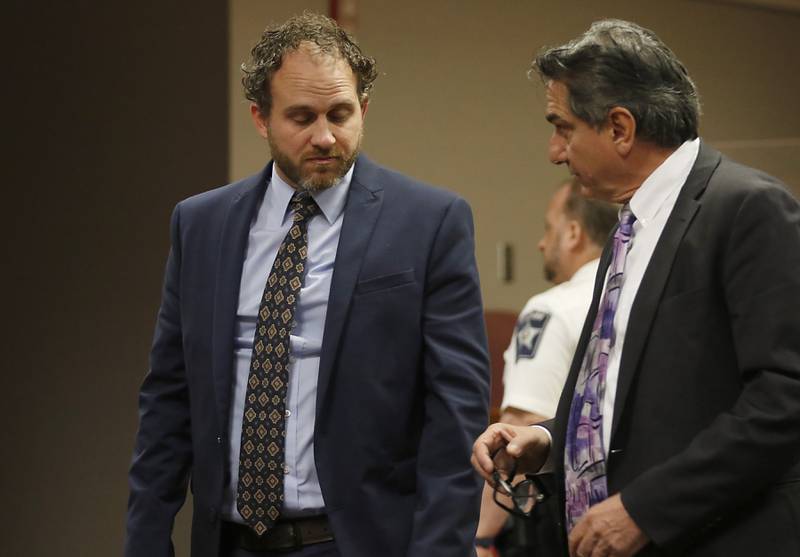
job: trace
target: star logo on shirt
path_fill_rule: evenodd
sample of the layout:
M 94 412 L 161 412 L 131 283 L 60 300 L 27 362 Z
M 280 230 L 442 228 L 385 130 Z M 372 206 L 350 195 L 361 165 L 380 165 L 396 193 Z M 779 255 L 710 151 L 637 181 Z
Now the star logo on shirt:
M 535 310 L 519 318 L 517 325 L 515 334 L 516 340 L 516 361 L 522 358 L 531 359 L 535 356 L 540 340 L 551 314 L 543 311 Z

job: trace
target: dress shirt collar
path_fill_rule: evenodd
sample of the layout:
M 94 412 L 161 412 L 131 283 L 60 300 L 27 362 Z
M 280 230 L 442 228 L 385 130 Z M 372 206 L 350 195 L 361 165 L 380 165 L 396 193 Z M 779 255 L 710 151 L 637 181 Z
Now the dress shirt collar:
M 333 224 L 343 212 L 354 170 L 354 163 L 349 170 L 339 182 L 331 187 L 311 194 L 329 224 Z M 276 165 L 273 163 L 270 185 L 267 189 L 265 196 L 265 202 L 269 204 L 271 216 L 276 217 L 282 222 L 286 218 L 289 203 L 294 193 L 295 189 L 284 181 L 277 172 Z
M 634 194 L 629 203 L 633 213 L 642 227 L 646 227 L 666 205 L 666 201 L 678 193 L 683 186 L 694 164 L 699 152 L 700 138 L 685 142 L 651 173 Z
M 599 258 L 585 263 L 576 271 L 570 279 L 570 281 L 579 282 L 586 280 L 594 281 L 595 276 L 597 272 L 599 264 Z

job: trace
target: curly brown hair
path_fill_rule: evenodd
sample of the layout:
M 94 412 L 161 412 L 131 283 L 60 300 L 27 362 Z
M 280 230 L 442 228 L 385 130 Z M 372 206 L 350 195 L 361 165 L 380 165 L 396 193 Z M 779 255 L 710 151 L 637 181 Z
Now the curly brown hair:
M 320 14 L 306 12 L 301 15 L 293 17 L 281 25 L 269 27 L 264 31 L 259 41 L 251 51 L 249 60 L 241 65 L 243 73 L 242 82 L 246 98 L 256 104 L 263 115 L 269 115 L 272 102 L 270 82 L 272 76 L 281 66 L 284 56 L 289 52 L 297 50 L 304 42 L 313 43 L 322 52 L 343 58 L 349 64 L 357 79 L 357 91 L 361 102 L 366 101 L 378 74 L 374 58 L 365 56 L 352 37 L 332 19 Z

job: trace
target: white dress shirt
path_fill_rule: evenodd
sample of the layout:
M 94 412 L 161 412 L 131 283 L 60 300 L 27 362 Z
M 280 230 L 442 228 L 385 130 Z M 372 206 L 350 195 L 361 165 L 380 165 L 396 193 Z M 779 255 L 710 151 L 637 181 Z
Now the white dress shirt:
M 628 203 L 635 217 L 633 240 L 625 262 L 624 279 L 614 319 L 616 342 L 609 352 L 605 391 L 603 399 L 603 441 L 606 452 L 610 450 L 610 439 L 621 358 L 631 309 L 643 277 L 670 213 L 699 153 L 700 138 L 682 143 L 638 188 Z
M 290 363 L 286 407 L 286 423 L 283 516 L 292 517 L 323 513 L 325 505 L 320 488 L 315 464 L 313 446 L 319 361 L 332 277 L 347 196 L 353 171 L 352 167 L 338 184 L 312 195 L 321 210 L 308 223 L 308 251 L 305 277 L 295 312 L 295 322 L 290 339 Z M 259 304 L 278 249 L 292 224 L 289 202 L 295 190 L 280 178 L 273 165 L 271 180 L 250 229 L 242 273 L 234 337 L 234 365 L 229 435 L 230 444 L 229 451 L 230 481 L 224 493 L 223 513 L 226 520 L 244 523 L 236 506 L 242 420 Z

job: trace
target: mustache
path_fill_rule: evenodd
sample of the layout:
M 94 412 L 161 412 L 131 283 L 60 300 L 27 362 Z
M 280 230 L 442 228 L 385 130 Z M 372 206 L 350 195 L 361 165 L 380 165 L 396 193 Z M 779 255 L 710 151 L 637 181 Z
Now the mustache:
M 311 153 L 307 154 L 304 158 L 306 160 L 318 158 L 341 158 L 341 153 L 336 148 L 324 149 L 315 148 Z

